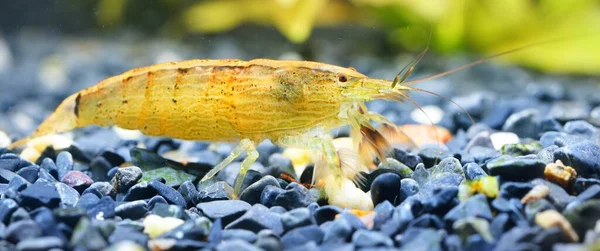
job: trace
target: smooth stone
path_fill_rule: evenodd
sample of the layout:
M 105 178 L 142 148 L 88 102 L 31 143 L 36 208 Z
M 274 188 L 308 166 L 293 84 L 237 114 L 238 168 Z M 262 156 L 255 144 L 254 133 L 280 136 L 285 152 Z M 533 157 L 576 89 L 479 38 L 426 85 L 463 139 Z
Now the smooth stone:
M 459 203 L 457 196 L 458 192 L 458 188 L 454 187 L 446 187 L 444 188 L 435 189 L 432 194 L 421 199 L 422 205 L 421 211 L 424 213 L 431 213 L 436 214 L 441 216 L 447 213 L 451 209 Z
M 323 243 L 343 243 L 350 238 L 354 230 L 350 222 L 344 218 L 340 217 L 331 223 L 326 230 L 324 230 L 325 234 L 323 238 Z
M 564 165 L 573 167 L 582 178 L 600 178 L 600 145 L 594 143 L 590 141 L 583 141 L 583 142 L 574 144 L 559 148 L 554 153 L 555 160 L 561 160 L 564 164 Z
M 396 237 L 401 242 L 400 246 L 401 250 L 432 250 L 439 251 L 443 250 L 441 246 L 443 239 L 444 234 L 440 231 L 432 229 L 412 228 L 407 230 L 404 234 Z
M 47 236 L 43 237 L 39 237 L 32 240 L 30 239 L 26 241 L 19 242 L 16 247 L 16 250 L 23 251 L 34 251 L 57 250 L 62 250 L 64 246 L 63 242 L 60 238 L 52 236 Z
M 478 194 L 471 197 L 467 200 L 461 203 L 453 208 L 444 216 L 444 220 L 449 226 L 458 220 L 467 217 L 477 217 L 485 219 L 491 221 L 493 217 L 491 210 L 488 204 L 487 199 L 484 194 Z
M 210 185 L 199 190 L 197 197 L 197 203 L 209 202 L 219 200 L 228 200 L 232 199 L 233 195 L 233 189 L 230 185 L 223 181 L 219 181 Z
M 76 170 L 72 170 L 74 171 L 69 171 L 61 178 L 61 182 L 73 188 L 79 192 L 80 193 L 81 193 L 93 183 L 93 180 L 83 172 Z
M 76 206 L 80 196 L 80 193 L 74 188 L 63 183 L 55 183 L 56 190 L 58 193 L 60 197 L 60 206 L 63 207 L 74 207 Z
M 257 234 L 251 231 L 242 229 L 231 229 L 227 230 L 227 229 L 222 231 L 222 239 L 225 240 L 229 240 L 238 239 L 243 240 L 249 243 L 253 243 L 255 242 L 257 238 Z
M 102 196 L 110 196 L 113 190 L 113 186 L 108 182 L 95 182 L 87 189 L 97 189 L 97 191 L 99 191 Z
M 541 161 L 547 165 L 551 163 L 554 163 L 554 151 L 559 148 L 557 147 L 559 146 L 553 145 L 551 146 L 550 146 L 540 150 L 536 155 L 536 159 L 540 160 Z
M 562 213 L 569 222 L 580 238 L 584 237 L 587 231 L 596 227 L 598 219 L 600 221 L 600 200 L 590 200 L 568 208 Z
M 282 214 L 287 213 L 285 212 L 289 212 L 286 209 L 280 206 L 272 206 L 274 207 L 270 207 L 269 210 L 275 213 Z
M 407 152 L 403 150 L 398 148 L 394 148 L 393 150 L 393 154 L 392 156 L 397 160 L 411 169 L 414 170 L 418 164 L 423 162 L 421 158 L 418 155 L 418 154 Z
M 19 207 L 19 206 L 15 200 L 6 198 L 1 200 L 0 201 L 0 221 L 5 224 L 8 224 L 11 216 Z
M 280 219 L 280 215 L 276 213 L 271 212 L 268 208 L 260 204 L 255 204 L 243 215 L 226 226 L 225 229 L 244 229 L 252 231 L 257 232 L 264 229 L 271 229 L 275 233 L 280 236 L 283 231 L 283 227 Z
M 492 148 L 481 147 L 479 146 L 473 146 L 468 153 L 471 155 L 476 163 L 481 164 L 485 163 L 489 160 L 497 157 L 500 156 L 500 152 Z
M 11 216 L 10 221 L 11 224 L 18 221 L 25 220 L 30 220 L 31 218 L 29 215 L 28 211 L 23 208 L 19 207 Z
M 42 233 L 41 229 L 38 227 L 36 222 L 32 220 L 23 220 L 11 224 L 5 229 L 4 234 L 4 239 L 10 242 L 14 243 L 18 243 L 25 240 L 34 239 L 40 237 Z
M 309 209 L 305 208 L 297 208 L 284 213 L 281 216 L 281 220 L 284 231 L 289 231 L 296 228 L 313 224 L 314 220 Z
M 31 183 L 22 177 L 18 175 L 15 175 L 10 181 L 8 184 L 8 185 L 7 189 L 15 191 L 21 191 L 27 188 Z
M 376 205 L 384 201 L 388 201 L 394 204 L 397 197 L 398 197 L 401 185 L 401 177 L 396 174 L 392 173 L 384 173 L 375 178 L 371 185 L 371 198 L 374 205 Z
M 539 141 L 543 148 L 544 147 L 554 146 L 555 144 L 556 139 L 566 136 L 566 134 L 562 132 L 549 131 L 542 134 L 539 140 Z
M 517 244 L 532 241 L 538 231 L 538 230 L 528 227 L 522 227 L 518 226 L 514 227 L 507 232 L 501 236 L 497 242 L 496 250 L 521 250 L 523 249 L 518 249 Z
M 438 162 L 448 157 L 452 157 L 453 156 L 451 152 L 444 146 L 438 145 L 426 145 L 421 148 L 418 155 L 422 159 L 424 164 L 426 167 L 430 167 L 434 165 Z
M 168 205 L 168 203 L 162 196 L 158 195 L 157 195 L 155 196 L 154 196 L 148 200 L 148 209 L 149 211 L 154 209 L 154 207 L 158 204 L 163 204 Z
M 388 236 L 392 237 L 403 231 L 407 226 L 414 218 L 414 213 L 410 207 L 411 201 L 415 201 L 418 202 L 418 200 L 412 200 L 409 199 L 404 202 L 393 210 L 392 213 L 391 218 L 385 222 L 381 224 L 380 231 Z
M 103 220 L 105 219 L 114 218 L 115 214 L 115 206 L 116 206 L 114 201 L 111 197 L 107 196 L 105 196 L 99 200 L 94 204 L 87 207 L 87 215 L 93 219 Z
M 373 225 L 372 229 L 376 230 L 380 230 L 382 225 L 390 219 L 392 215 L 394 209 L 394 205 L 388 201 L 384 201 L 376 206 L 375 207 L 373 211 L 375 212 L 375 216 L 373 220 Z
M 80 219 L 84 218 L 85 215 L 86 217 L 86 212 L 83 208 L 75 207 L 73 208 L 58 208 L 53 211 L 53 214 L 57 221 L 65 224 L 71 228 L 73 228 L 76 226 Z
M 28 187 L 19 194 L 20 202 L 21 206 L 24 206 L 30 209 L 33 209 L 44 206 L 52 209 L 58 207 L 61 200 L 60 195 L 54 185 L 50 183 L 37 180 L 34 184 L 33 184 Z
M 33 166 L 29 166 L 22 168 L 18 171 L 15 173 L 17 174 L 21 177 L 22 177 L 30 183 L 34 183 L 38 178 L 40 167 L 36 165 L 31 165 Z
M 556 120 L 551 118 L 545 118 L 541 120 L 539 126 L 539 130 L 542 132 L 551 132 L 549 131 L 559 132 L 563 131 L 562 125 Z
M 506 213 L 501 213 L 497 215 L 496 215 L 490 224 L 490 232 L 495 240 L 501 237 L 504 232 L 514 226 L 514 225 L 511 221 L 510 216 Z
M 260 180 L 249 186 L 240 194 L 239 199 L 247 202 L 252 205 L 260 202 L 261 195 L 264 188 L 269 185 L 279 187 L 279 183 L 275 177 L 268 175 L 261 178 Z
M 524 210 L 525 211 L 525 215 L 529 221 L 533 222 L 537 214 L 544 211 L 549 210 L 556 210 L 556 209 L 548 200 L 542 199 L 538 199 L 540 200 L 535 200 L 527 202 L 527 203 Z
M 409 223 L 407 227 L 408 229 L 413 228 L 426 228 L 443 229 L 444 227 L 444 222 L 438 216 L 431 214 L 423 214 L 415 219 Z
M 467 164 L 463 166 L 463 169 L 466 180 L 475 180 L 482 177 L 488 176 L 488 175 L 479 164 L 475 163 L 467 163 Z
M 473 156 L 467 152 L 462 150 L 458 150 L 460 151 L 455 151 L 453 154 L 454 158 L 458 159 L 460 161 L 461 165 L 464 165 L 468 163 L 472 163 L 476 161 L 475 160 Z
M 25 167 L 33 165 L 34 164 L 26 160 L 20 158 L 20 156 L 12 153 L 5 153 L 0 155 L 0 169 L 7 170 L 12 172 L 16 172 Z
M 275 205 L 280 206 L 286 209 L 286 210 L 290 210 L 296 208 L 305 207 L 314 202 L 318 199 L 310 193 L 309 189 L 295 182 L 291 182 L 286 188 L 284 192 L 280 194 L 275 197 Z
M 224 241 L 217 245 L 216 248 L 217 251 L 229 251 L 233 250 L 246 251 L 261 251 L 262 249 L 242 240 L 232 239 L 234 240 L 230 240 Z
M 563 129 L 565 133 L 572 134 L 582 135 L 587 137 L 591 137 L 598 132 L 598 129 L 588 122 L 584 120 L 576 120 L 572 121 L 568 121 L 564 126 L 564 129 Z
M 9 170 L 0 168 L 0 183 L 5 184 L 9 183 L 17 174 Z
M 464 173 L 461 165 L 459 160 L 453 157 L 449 157 L 444 159 L 440 162 L 440 163 L 434 166 L 429 170 L 430 174 L 430 179 L 434 179 L 440 176 L 443 176 L 449 174 L 453 174 L 464 175 Z
M 466 146 L 465 149 L 467 152 L 472 148 L 476 146 L 495 149 L 495 147 L 490 137 L 490 133 L 487 131 L 483 131 L 471 138 L 471 139 Z
M 503 180 L 512 181 L 528 181 L 537 178 L 543 177 L 545 167 L 545 163 L 541 161 L 533 159 L 523 159 L 515 158 L 508 156 L 502 156 L 488 162 L 486 166 L 489 170 L 489 174 L 495 176 L 500 176 Z
M 193 207 L 197 204 L 196 200 L 198 195 L 198 192 L 195 185 L 190 181 L 185 181 L 177 190 L 183 197 L 185 199 L 186 203 L 186 208 Z
M 394 243 L 392 239 L 386 235 L 379 232 L 366 230 L 364 229 L 360 229 L 353 233 L 352 239 L 352 243 L 354 243 L 357 248 L 380 247 L 393 247 Z
M 211 224 L 210 220 L 204 217 L 199 217 L 199 218 L 187 220 L 182 224 L 160 235 L 158 238 L 174 239 L 181 240 L 187 239 L 194 240 L 205 240 L 208 236 L 210 229 Z
M 590 179 L 582 178 L 577 178 L 574 183 L 573 189 L 575 194 L 579 194 L 581 193 L 590 187 L 596 185 L 600 185 L 600 179 L 588 178 Z
M 523 156 L 531 154 L 535 154 L 540 151 L 543 147 L 540 143 L 536 141 L 532 141 L 532 142 L 525 143 L 509 144 L 504 145 L 500 150 L 501 154 L 505 155 L 516 156 Z
M 173 188 L 155 180 L 148 182 L 149 187 L 151 187 L 155 189 L 159 195 L 163 196 L 167 202 L 180 206 L 184 207 L 186 206 L 186 202 L 184 197 L 178 192 Z
M 474 234 L 467 237 L 466 238 L 465 249 L 468 250 L 493 250 L 494 247 L 492 243 L 491 243 L 482 236 L 479 234 Z
M 411 176 L 413 172 L 409 167 L 395 159 L 391 158 L 386 158 L 386 162 L 385 163 L 383 162 L 378 165 L 377 170 L 381 169 L 384 170 L 389 170 L 399 175 L 403 178 L 411 177 Z M 371 176 L 375 178 L 377 177 L 373 176 Z
M 419 192 L 419 184 L 414 179 L 408 178 L 406 178 L 401 180 L 400 186 L 400 190 L 398 196 L 396 200 L 396 204 L 399 204 L 409 197 L 415 195 Z
M 108 241 L 111 243 L 117 243 L 125 241 L 130 241 L 136 243 L 140 245 L 146 245 L 149 239 L 148 235 L 136 230 L 131 227 L 125 226 L 117 226 L 110 236 L 108 237 Z
M 112 185 L 115 187 L 117 192 L 126 192 L 133 186 L 141 179 L 143 174 L 141 169 L 136 166 L 130 166 L 128 167 L 118 168 L 114 176 L 111 181 Z
M 148 211 L 148 206 L 145 200 L 139 200 L 137 201 L 127 202 L 117 206 L 115 209 L 115 214 L 120 217 L 124 219 L 130 219 L 134 220 L 139 219 L 144 217 Z
M 56 164 L 58 175 L 58 179 L 62 180 L 62 179 L 69 171 L 73 170 L 74 163 L 72 155 L 68 152 L 66 151 L 62 151 L 57 155 L 56 160 Z
M 320 225 L 324 223 L 329 221 L 333 221 L 337 215 L 343 212 L 343 209 L 339 207 L 332 205 L 328 205 L 317 208 L 314 212 L 313 215 L 315 219 L 317 224 Z
M 246 213 L 251 207 L 251 205 L 244 201 L 238 200 L 222 200 L 218 201 L 215 201 L 200 203 L 196 206 L 201 214 L 213 220 L 221 217 L 223 225 L 227 225 L 233 221 Z
M 424 164 L 418 164 L 415 170 L 411 176 L 411 178 L 415 180 L 421 186 L 426 183 L 426 182 L 429 178 L 430 173 L 429 172 L 425 167 Z
M 76 205 L 76 207 L 87 209 L 87 208 L 92 206 L 98 202 L 100 198 L 98 197 L 94 194 L 88 193 L 89 194 L 85 194 L 80 197 Z
M 268 207 L 273 207 L 277 205 L 276 200 L 277 197 L 286 192 L 285 191 L 285 190 L 279 187 L 278 187 L 271 185 L 267 185 L 263 190 L 260 196 L 260 203 Z
M 432 195 L 436 189 L 451 188 L 457 188 L 460 184 L 464 178 L 464 176 L 459 174 L 449 173 L 444 174 L 446 175 L 440 175 L 436 178 L 428 180 L 426 183 L 420 186 L 420 190 L 418 194 L 418 198 L 424 198 Z
M 540 115 L 538 110 L 534 109 L 527 109 L 519 112 L 514 113 L 507 118 L 502 128 L 502 131 L 511 132 L 515 133 L 521 138 L 537 138 L 539 133 L 539 121 L 541 120 Z
M 512 198 L 516 198 L 520 200 L 523 197 L 533 188 L 533 185 L 529 183 L 521 182 L 504 182 L 500 187 L 500 197 L 508 199 Z
M 58 169 L 54 161 L 50 158 L 44 158 L 41 164 L 40 165 L 40 169 L 44 169 L 46 171 L 56 179 L 58 179 Z

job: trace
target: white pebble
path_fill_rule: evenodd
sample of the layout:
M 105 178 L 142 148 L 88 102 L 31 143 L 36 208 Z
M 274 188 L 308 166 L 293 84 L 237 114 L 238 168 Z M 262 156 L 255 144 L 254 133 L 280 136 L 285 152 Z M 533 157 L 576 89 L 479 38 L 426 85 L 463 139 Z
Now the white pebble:
M 162 234 L 171 230 L 184 223 L 184 221 L 180 219 L 172 217 L 161 217 L 157 215 L 149 215 L 144 218 L 143 222 L 144 228 L 144 233 L 148 234 L 150 238 L 154 238 Z
M 493 145 L 496 150 L 500 150 L 503 145 L 508 144 L 515 144 L 520 142 L 518 137 L 515 133 L 509 132 L 497 132 L 491 134 L 490 137 L 491 140 Z
M 11 139 L 10 138 L 4 131 L 0 131 L 0 147 L 6 147 L 12 143 Z
M 436 124 L 440 122 L 444 114 L 443 110 L 441 109 L 437 106 L 431 105 L 427 105 L 429 106 L 425 106 L 421 107 L 422 111 L 419 109 L 414 109 L 411 113 L 410 115 L 413 120 L 421 124 L 432 124 L 430 123 Z
M 139 140 L 144 135 L 138 130 L 133 130 L 125 129 L 118 127 L 114 126 L 116 127 L 113 127 L 113 131 L 122 139 L 129 140 Z
M 296 52 L 290 51 L 292 52 L 286 52 L 279 56 L 279 60 L 303 60 L 302 56 Z

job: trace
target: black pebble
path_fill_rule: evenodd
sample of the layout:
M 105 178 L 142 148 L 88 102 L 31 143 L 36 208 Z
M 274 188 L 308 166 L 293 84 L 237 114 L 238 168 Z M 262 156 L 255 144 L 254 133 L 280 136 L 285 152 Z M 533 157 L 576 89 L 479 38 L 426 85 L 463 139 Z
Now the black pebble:
M 52 209 L 58 207 L 60 200 L 60 196 L 57 191 L 55 186 L 51 183 L 46 182 L 42 181 L 38 181 L 31 185 L 21 192 L 19 196 L 21 205 L 30 209 L 44 206 Z
M 397 174 L 391 173 L 384 173 L 375 178 L 371 185 L 371 196 L 374 206 L 386 200 L 392 203 L 394 203 L 399 194 L 401 183 L 401 178 Z

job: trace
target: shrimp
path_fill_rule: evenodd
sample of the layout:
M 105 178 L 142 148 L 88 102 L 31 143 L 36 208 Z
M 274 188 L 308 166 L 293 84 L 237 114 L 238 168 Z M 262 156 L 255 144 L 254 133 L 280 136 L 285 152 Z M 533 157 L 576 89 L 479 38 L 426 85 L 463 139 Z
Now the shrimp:
M 370 78 L 354 69 L 307 61 L 284 61 L 264 59 L 256 59 L 248 61 L 234 60 L 194 60 L 158 64 L 129 71 L 102 81 L 96 85 L 80 91 L 66 98 L 50 116 L 30 135 L 9 145 L 9 149 L 23 146 L 30 140 L 47 135 L 60 133 L 91 125 L 106 126 L 116 126 L 127 129 L 136 129 L 147 135 L 165 136 L 187 140 L 239 142 L 230 155 L 208 172 L 202 180 L 209 179 L 239 156 L 246 152 L 239 175 L 235 180 L 234 190 L 237 195 L 247 171 L 258 156 L 256 144 L 268 139 L 278 146 L 309 149 L 319 153 L 327 176 L 330 183 L 341 184 L 344 173 L 340 163 L 354 169 L 357 161 L 341 161 L 328 131 L 346 124 L 351 124 L 353 139 L 361 156 L 376 154 L 383 160 L 389 145 L 385 137 L 371 125 L 370 121 L 381 122 L 388 126 L 393 125 L 382 115 L 368 111 L 364 102 L 376 99 L 383 99 L 400 101 L 408 100 L 408 90 L 428 92 L 408 85 L 443 76 L 522 48 L 518 48 L 443 73 L 401 84 L 412 69 L 412 66 L 399 81 L 399 74 L 394 81 Z

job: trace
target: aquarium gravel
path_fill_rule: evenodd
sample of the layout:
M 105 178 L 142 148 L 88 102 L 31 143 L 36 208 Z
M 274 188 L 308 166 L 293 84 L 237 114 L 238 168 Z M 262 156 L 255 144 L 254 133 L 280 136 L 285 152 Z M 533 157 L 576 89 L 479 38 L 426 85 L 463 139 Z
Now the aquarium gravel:
M 175 139 L 146 137 L 138 133 L 110 128 L 89 127 L 72 133 L 74 144 L 70 146 L 68 137 L 54 139 L 55 146 L 67 147 L 39 149 L 39 157 L 30 161 L 4 148 L 0 148 L 0 250 L 266 250 L 600 250 L 600 102 L 597 80 L 551 76 L 508 67 L 482 65 L 447 78 L 424 83 L 420 87 L 453 99 L 475 119 L 475 125 L 457 106 L 435 97 L 417 93 L 410 94 L 416 102 L 434 112 L 433 117 L 454 135 L 445 145 L 426 144 L 415 150 L 396 147 L 387 162 L 371 173 L 365 173 L 366 181 L 358 187 L 370 193 L 375 208 L 371 211 L 350 210 L 327 204 L 327 197 L 320 189 L 309 187 L 312 165 L 296 174 L 292 160 L 297 157 L 268 142 L 258 145 L 260 157 L 245 177 L 238 199 L 234 199 L 232 186 L 241 164 L 237 160 L 207 182 L 199 182 L 203 175 L 230 153 L 233 145 L 228 143 L 188 142 Z M 301 57 L 294 49 L 274 41 L 268 53 L 241 43 L 248 36 L 218 38 L 207 48 L 196 47 L 190 42 L 180 45 L 166 41 L 139 45 L 131 40 L 90 39 L 78 40 L 47 35 L 45 44 L 25 33 L 4 38 L 2 45 L 10 46 L 12 70 L 0 72 L 0 107 L 11 107 L 0 111 L 0 145 L 29 133 L 67 94 L 134 67 L 161 61 L 197 57 L 209 58 L 273 56 Z M 320 61 L 351 65 L 370 76 L 392 78 L 403 60 L 379 54 L 375 46 L 355 41 L 344 40 L 337 44 L 315 42 L 312 48 Z M 400 124 L 429 121 L 410 104 L 376 101 L 368 104 L 369 108 Z M 457 66 L 469 60 L 450 61 L 428 56 L 416 74 L 421 76 Z M 343 128 L 332 133 L 337 137 L 348 137 L 348 130 Z M 134 49 L 153 52 L 134 56 Z M 316 42 L 319 38 L 329 35 L 316 33 Z

